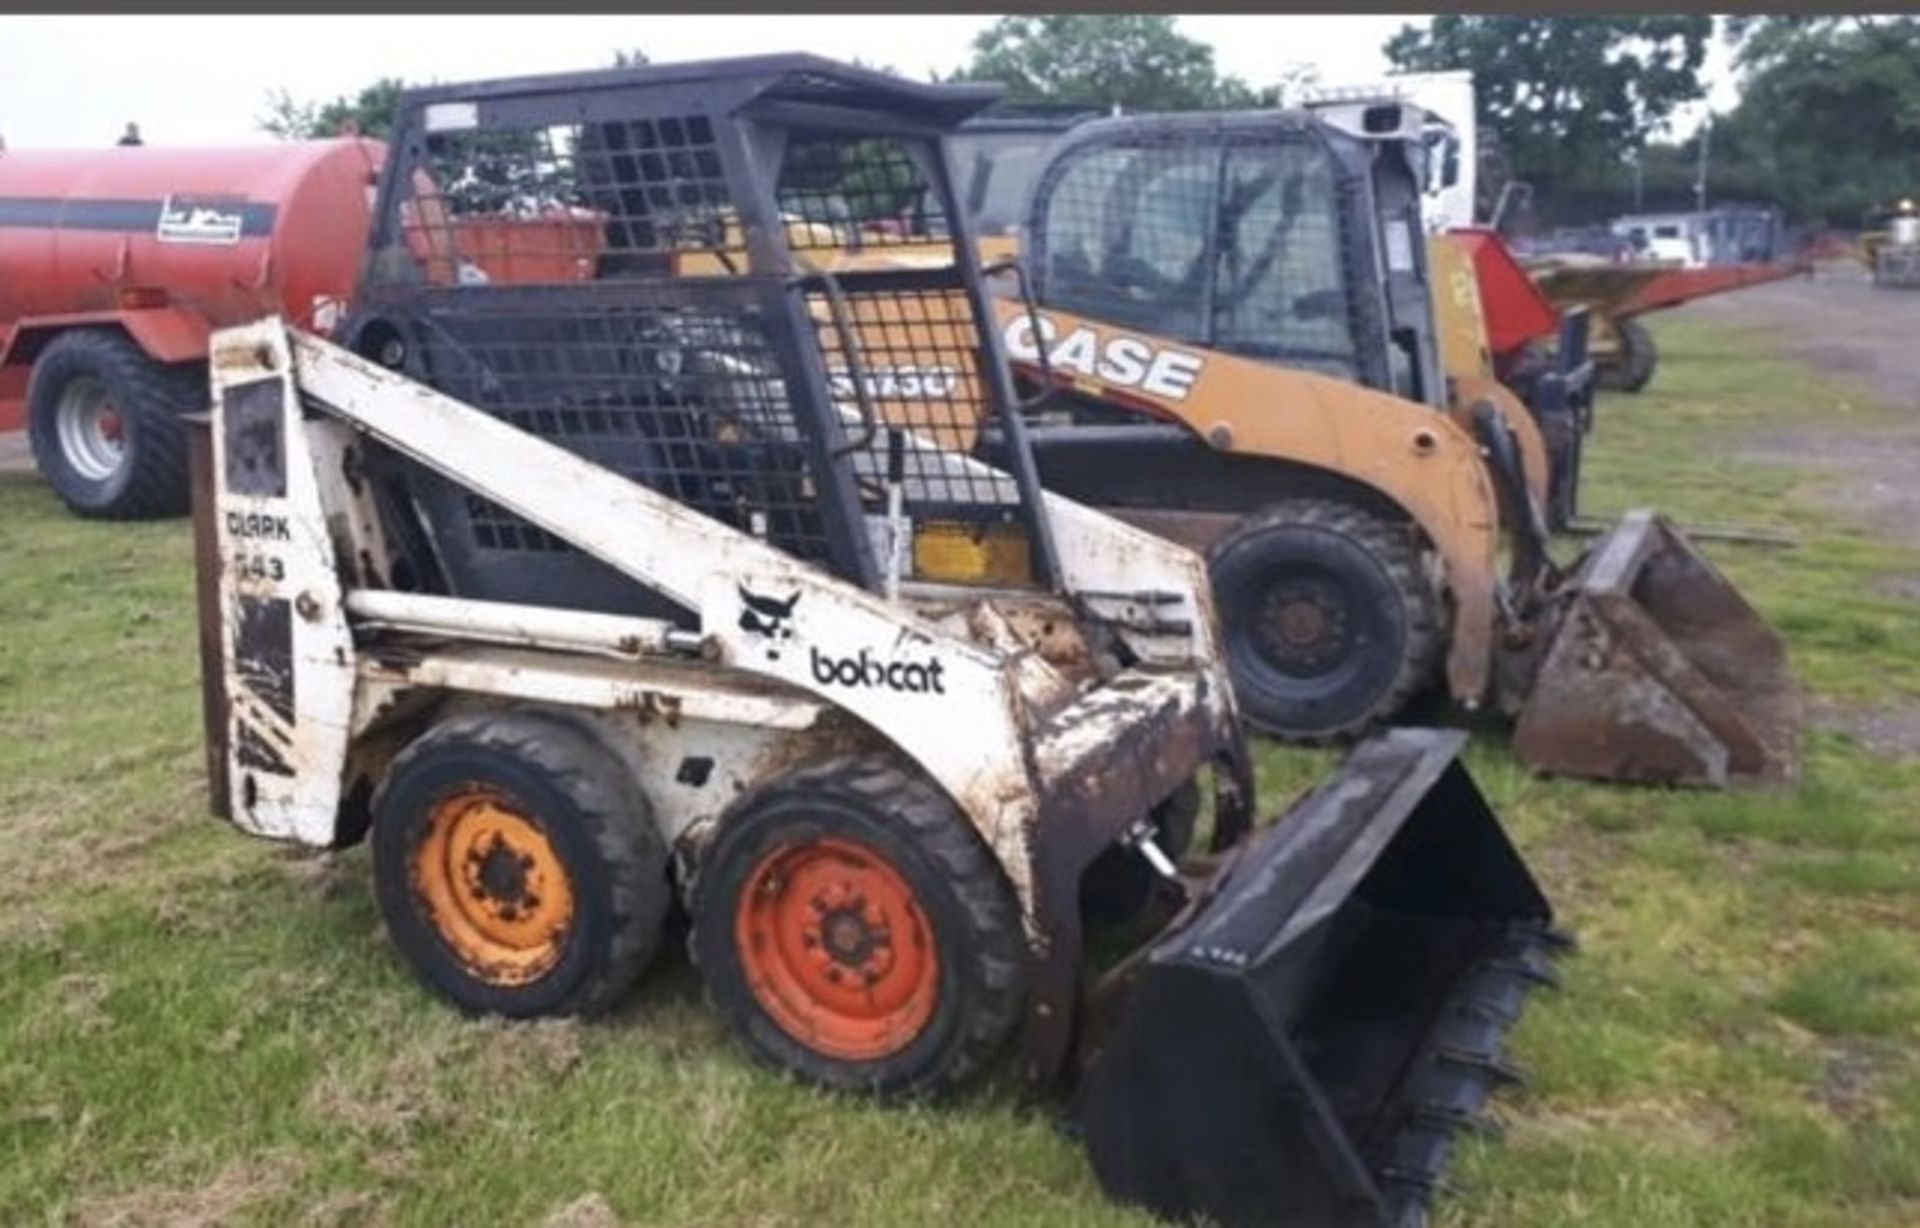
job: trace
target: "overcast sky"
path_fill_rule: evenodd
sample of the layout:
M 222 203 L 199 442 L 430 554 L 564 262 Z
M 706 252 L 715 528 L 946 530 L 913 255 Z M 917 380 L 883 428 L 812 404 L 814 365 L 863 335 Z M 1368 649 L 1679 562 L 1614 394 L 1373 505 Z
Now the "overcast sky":
M 657 61 L 800 49 L 890 66 L 912 76 L 953 69 L 968 60 L 971 37 L 993 19 L 985 16 L 737 16 L 352 16 L 0 16 L 0 135 L 13 148 L 106 145 L 133 119 L 153 144 L 238 144 L 260 139 L 256 124 L 271 91 L 284 87 L 298 99 L 332 98 L 386 75 L 417 83 L 607 66 L 615 49 L 640 48 Z M 1366 80 L 1387 70 L 1379 48 L 1406 16 L 1181 16 L 1180 30 L 1213 46 L 1219 67 L 1256 85 L 1269 84 L 1290 61 L 1313 62 L 1325 81 Z M 1716 106 L 1730 106 L 1722 53 L 1718 45 L 1709 62 Z

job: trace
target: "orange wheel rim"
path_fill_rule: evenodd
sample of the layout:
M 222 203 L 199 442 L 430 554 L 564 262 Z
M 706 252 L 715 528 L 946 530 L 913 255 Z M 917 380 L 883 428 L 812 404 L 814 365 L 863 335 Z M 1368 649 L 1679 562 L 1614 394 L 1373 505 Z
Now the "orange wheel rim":
M 940 969 L 933 931 L 908 883 L 883 857 L 853 840 L 825 838 L 775 851 L 760 862 L 748 878 L 736 912 L 736 943 L 747 981 L 761 1008 L 789 1035 L 818 1052 L 841 1060 L 872 1061 L 900 1052 L 922 1034 L 933 1015 L 938 996 Z
M 557 965 L 572 927 L 575 903 L 571 880 L 551 841 L 539 823 L 497 792 L 472 785 L 443 798 L 432 808 L 426 836 L 417 849 L 412 864 L 413 886 L 437 932 L 473 975 L 497 985 L 522 985 L 537 980 Z

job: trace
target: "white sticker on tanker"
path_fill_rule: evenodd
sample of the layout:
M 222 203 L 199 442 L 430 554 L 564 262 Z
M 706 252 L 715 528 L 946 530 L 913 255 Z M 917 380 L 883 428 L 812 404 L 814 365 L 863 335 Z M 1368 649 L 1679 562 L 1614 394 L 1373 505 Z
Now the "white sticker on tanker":
M 233 245 L 239 242 L 243 228 L 243 214 L 234 202 L 217 202 L 170 195 L 163 203 L 155 235 L 160 242 Z
M 1054 319 L 1043 314 L 1038 317 L 1040 340 L 1046 347 L 1046 364 L 1052 371 L 1074 373 L 1178 403 L 1189 395 L 1206 362 L 1199 354 L 1155 346 L 1141 338 L 1118 334 L 1103 339 L 1094 327 L 1081 325 L 1062 335 Z M 1041 348 L 1036 344 L 1034 320 L 1023 312 L 1009 323 L 1003 336 L 1008 352 L 1017 361 L 1036 362 Z

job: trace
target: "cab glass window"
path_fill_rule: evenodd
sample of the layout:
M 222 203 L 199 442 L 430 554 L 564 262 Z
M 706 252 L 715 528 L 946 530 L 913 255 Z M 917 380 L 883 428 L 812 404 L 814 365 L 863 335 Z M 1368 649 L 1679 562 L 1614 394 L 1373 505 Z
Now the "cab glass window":
M 1218 264 L 1213 293 L 1213 341 L 1217 348 L 1349 370 L 1356 358 L 1351 295 L 1345 274 L 1339 192 L 1331 156 L 1316 143 L 1288 142 L 1230 147 L 1227 152 L 1221 197 Z
M 1192 341 L 1205 337 L 1211 276 L 1211 225 L 1218 183 L 1219 149 L 1168 144 L 1126 147 L 1097 147 L 1076 154 L 1049 191 L 1042 238 L 1045 253 L 1041 279 L 1048 304 L 1097 320 Z

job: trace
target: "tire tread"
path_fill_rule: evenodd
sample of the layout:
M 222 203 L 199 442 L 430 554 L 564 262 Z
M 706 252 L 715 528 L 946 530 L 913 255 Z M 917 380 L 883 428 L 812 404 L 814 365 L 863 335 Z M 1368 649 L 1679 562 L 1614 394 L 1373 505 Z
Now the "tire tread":
M 1615 321 L 1614 328 L 1621 338 L 1622 359 L 1620 363 L 1600 368 L 1597 383 L 1603 390 L 1638 394 L 1650 383 L 1657 369 L 1659 356 L 1657 344 L 1650 330 L 1637 318 Z
M 53 427 L 40 425 L 40 417 L 53 409 L 40 406 L 41 393 L 30 387 L 33 446 L 37 465 L 72 511 L 84 517 L 112 520 L 154 519 L 182 515 L 188 510 L 189 494 L 186 429 L 181 416 L 207 407 L 206 379 L 196 366 L 156 363 L 125 335 L 106 329 L 80 329 L 55 337 L 35 360 L 36 377 L 48 359 L 87 362 L 114 391 L 121 413 L 133 419 L 134 445 L 128 460 L 131 468 L 120 491 L 104 505 L 81 504 L 57 474 L 65 465 Z
M 1323 497 L 1301 497 L 1277 502 L 1249 515 L 1210 549 L 1209 560 L 1218 558 L 1240 541 L 1277 528 L 1315 528 L 1348 538 L 1381 565 L 1401 597 L 1406 614 L 1406 634 L 1399 667 L 1390 685 L 1367 710 L 1332 728 L 1307 732 L 1274 730 L 1242 710 L 1249 722 L 1292 743 L 1313 746 L 1341 743 L 1358 737 L 1396 716 L 1434 675 L 1446 642 L 1446 623 L 1439 594 L 1422 569 L 1420 551 L 1411 531 L 1353 502 Z
M 981 991 L 961 1040 L 938 1067 L 900 1087 L 874 1089 L 884 1094 L 939 1097 L 975 1079 L 991 1064 L 1021 1019 L 1025 1001 L 1025 952 L 1020 912 L 1005 877 L 982 839 L 931 781 L 882 756 L 864 756 L 826 761 L 791 772 L 745 799 L 744 805 L 773 792 L 802 791 L 843 797 L 899 825 L 901 835 L 926 852 L 943 874 L 968 921 L 968 940 Z M 703 872 L 695 879 L 693 912 L 697 922 L 687 938 L 693 963 L 700 968 L 702 893 L 711 877 Z M 705 978 L 708 1004 L 742 1034 L 749 1034 L 746 1024 Z M 758 1060 L 779 1070 L 787 1068 L 757 1046 L 748 1046 Z M 803 1067 L 786 1072 L 818 1082 L 831 1082 Z M 725 845 L 724 829 L 709 854 Z
M 468 713 L 442 721 L 396 756 L 373 803 L 378 815 L 390 783 L 420 758 L 460 745 L 531 764 L 571 798 L 579 811 L 585 831 L 608 868 L 612 888 L 608 946 L 579 985 L 547 1013 L 593 1015 L 609 1010 L 632 987 L 658 950 L 671 897 L 666 878 L 667 853 L 636 785 L 610 763 L 609 752 L 590 734 L 562 716 L 533 710 Z

